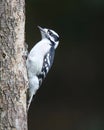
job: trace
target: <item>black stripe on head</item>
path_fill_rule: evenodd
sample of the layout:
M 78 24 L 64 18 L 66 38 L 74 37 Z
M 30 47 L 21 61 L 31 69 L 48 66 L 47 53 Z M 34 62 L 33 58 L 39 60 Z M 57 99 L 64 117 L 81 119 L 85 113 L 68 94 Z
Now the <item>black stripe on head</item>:
M 55 35 L 53 35 L 54 39 L 56 42 L 59 41 L 59 37 Z
M 48 30 L 49 35 L 55 39 L 53 40 L 57 42 L 58 40 L 59 42 L 59 36 L 55 35 L 51 30 Z

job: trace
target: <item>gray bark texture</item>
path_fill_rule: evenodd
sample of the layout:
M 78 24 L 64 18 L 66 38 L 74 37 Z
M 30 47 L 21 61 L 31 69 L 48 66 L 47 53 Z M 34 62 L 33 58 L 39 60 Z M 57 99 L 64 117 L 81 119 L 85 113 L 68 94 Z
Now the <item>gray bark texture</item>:
M 25 25 L 25 12 L 24 10 L 25 0 L 0 0 L 0 130 L 27 130 L 27 119 L 26 100 L 26 90 L 28 86 L 27 73 L 26 69 L 25 60 L 23 57 L 25 50 L 24 34 L 25 30 L 24 31 Z

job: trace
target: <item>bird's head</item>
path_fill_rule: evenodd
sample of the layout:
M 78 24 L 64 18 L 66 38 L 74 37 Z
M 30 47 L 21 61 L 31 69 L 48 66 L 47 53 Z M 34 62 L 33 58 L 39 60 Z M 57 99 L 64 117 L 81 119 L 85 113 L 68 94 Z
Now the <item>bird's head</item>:
M 55 49 L 56 49 L 59 43 L 59 35 L 54 31 L 50 29 L 43 28 L 39 26 L 37 27 L 39 28 L 41 33 L 42 39 L 47 38 L 49 41 L 50 39 L 50 44 L 52 47 L 53 45 Z

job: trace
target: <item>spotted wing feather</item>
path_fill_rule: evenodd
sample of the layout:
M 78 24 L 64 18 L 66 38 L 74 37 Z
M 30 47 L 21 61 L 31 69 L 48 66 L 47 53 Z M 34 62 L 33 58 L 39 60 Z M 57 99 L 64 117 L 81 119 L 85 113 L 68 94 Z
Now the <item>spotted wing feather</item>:
M 43 84 L 42 83 L 42 82 L 46 76 L 50 69 L 53 63 L 55 52 L 54 48 L 51 47 L 50 51 L 46 54 L 43 60 L 43 66 L 41 72 L 38 76 L 39 80 L 39 85 Z

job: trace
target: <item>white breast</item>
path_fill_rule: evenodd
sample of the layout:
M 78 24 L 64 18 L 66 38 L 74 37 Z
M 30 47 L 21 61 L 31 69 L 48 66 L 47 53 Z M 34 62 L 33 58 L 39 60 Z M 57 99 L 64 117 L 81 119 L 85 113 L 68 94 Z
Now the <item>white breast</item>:
M 27 63 L 26 61 L 27 67 L 28 71 L 29 69 L 28 74 L 30 78 L 31 76 L 39 74 L 41 71 L 43 63 L 43 60 L 45 55 L 49 50 L 51 46 L 49 44 L 50 41 L 46 39 L 44 39 L 42 40 L 35 45 L 30 52 L 28 56 Z

